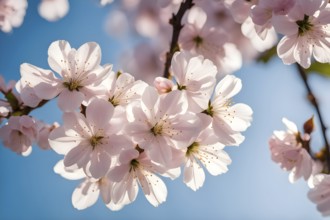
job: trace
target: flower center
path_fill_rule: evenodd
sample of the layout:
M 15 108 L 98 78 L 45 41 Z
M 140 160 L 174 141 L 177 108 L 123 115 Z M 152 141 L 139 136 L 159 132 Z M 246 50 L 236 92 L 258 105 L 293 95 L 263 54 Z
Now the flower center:
M 150 129 L 150 130 L 154 135 L 155 136 L 156 136 L 162 133 L 162 127 L 163 129 L 162 125 L 160 125 L 157 123 L 156 122 L 155 126 Z
M 213 113 L 214 113 L 213 109 L 213 105 L 212 107 L 210 100 L 209 102 L 208 104 L 208 108 L 203 111 L 202 113 L 206 114 L 212 117 L 213 117 Z
M 92 145 L 93 151 L 97 145 L 101 143 L 101 141 L 103 138 L 103 136 L 92 136 L 90 140 L 90 144 Z
M 308 15 L 304 15 L 304 16 L 303 20 L 300 20 L 296 21 L 296 25 L 297 23 L 299 30 L 298 28 L 298 33 L 300 36 L 307 32 L 307 31 L 312 30 L 310 29 L 314 26 L 313 25 L 309 20 L 309 16 Z
M 198 152 L 199 144 L 197 142 L 194 142 L 187 148 L 186 155 L 188 158 L 190 155 Z
M 139 165 L 139 161 L 135 159 L 134 159 L 132 160 L 131 160 L 130 164 L 131 166 L 129 172 L 131 172 L 133 170 L 137 169 Z
M 117 99 L 113 96 L 113 97 L 108 99 L 109 102 L 115 107 L 119 105 L 119 100 Z
M 71 79 L 67 82 L 64 82 L 63 84 L 65 88 L 66 86 L 66 88 L 70 90 L 68 91 L 75 91 L 73 90 L 79 91 L 80 87 L 81 88 L 83 87 L 81 86 L 79 81 L 77 80 Z
M 194 43 L 195 41 L 196 47 L 199 47 L 203 42 L 203 38 L 199 37 L 201 36 L 197 36 L 193 38 Z

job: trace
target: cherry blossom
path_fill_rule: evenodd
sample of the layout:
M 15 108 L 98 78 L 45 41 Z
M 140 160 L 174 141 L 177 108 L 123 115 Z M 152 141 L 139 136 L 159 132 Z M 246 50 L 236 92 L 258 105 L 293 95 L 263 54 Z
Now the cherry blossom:
M 68 0 L 42 0 L 39 5 L 38 10 L 40 16 L 47 20 L 52 22 L 55 21 L 56 21 L 62 18 L 68 13 L 69 9 L 69 4 Z
M 192 143 L 194 136 L 200 132 L 200 119 L 190 112 L 186 112 L 180 95 L 178 91 L 173 91 L 163 96 L 159 96 L 156 90 L 152 87 L 147 87 L 142 96 L 142 99 L 140 105 L 137 104 L 131 105 L 127 111 L 127 115 L 129 122 L 125 128 L 126 133 L 131 136 L 134 142 L 138 144 L 141 148 L 145 150 L 150 159 L 167 167 L 172 168 L 179 166 L 182 161 L 181 153 L 180 149 L 184 149 Z
M 224 173 L 228 171 L 227 165 L 231 164 L 231 160 L 227 153 L 223 150 L 225 146 L 219 142 L 218 137 L 214 135 L 213 130 L 209 128 L 202 131 L 201 133 L 191 145 L 187 148 L 186 153 L 186 160 L 184 168 L 184 181 L 186 185 L 195 191 L 201 187 L 202 187 L 205 179 L 205 175 L 204 171 L 201 166 L 202 165 L 207 169 L 210 174 L 215 176 Z
M 156 175 L 157 171 L 158 165 L 152 162 L 148 157 L 146 153 L 139 153 L 139 151 L 134 149 L 130 149 L 125 151 L 120 155 L 119 160 L 120 165 L 113 168 L 109 173 L 109 178 L 115 182 L 113 186 L 112 193 L 112 199 L 115 204 L 123 204 L 123 200 L 127 204 L 132 202 L 136 199 L 140 185 L 146 198 L 152 205 L 156 207 L 165 201 L 167 196 L 167 190 L 166 186 L 162 180 Z
M 194 56 L 188 52 L 176 52 L 173 57 L 171 67 L 171 71 L 174 78 L 177 84 L 177 87 L 172 89 L 179 91 L 183 99 L 187 102 L 189 110 L 196 112 L 200 112 L 204 109 L 207 108 L 208 102 L 212 94 L 215 85 L 217 69 L 209 59 L 205 59 L 201 56 Z
M 329 43 L 330 30 L 328 25 L 330 22 L 330 13 L 328 4 L 323 0 L 309 1 L 297 0 L 295 5 L 288 15 L 275 16 L 273 20 L 273 24 L 277 32 L 285 35 L 278 44 L 277 49 L 278 56 L 280 57 L 285 64 L 299 63 L 302 67 L 307 68 L 311 65 L 311 57 L 313 56 L 318 62 L 325 63 L 330 62 Z
M 303 140 L 299 133 L 296 125 L 292 122 L 285 118 L 281 120 L 283 121 L 287 128 L 287 131 L 275 131 L 269 142 L 271 152 L 273 161 L 280 164 L 282 169 L 290 171 L 289 180 L 292 183 L 298 179 L 302 177 L 306 180 L 312 175 L 313 169 L 314 164 L 312 158 L 303 146 Z
M 23 22 L 26 11 L 28 4 L 27 0 L 1 0 L 0 3 L 0 27 L 3 32 L 11 32 L 13 27 L 19 27 Z
M 207 22 L 207 16 L 205 12 L 202 8 L 197 7 L 193 7 L 188 13 L 187 22 L 182 31 L 179 41 L 183 49 L 191 52 L 195 55 L 201 55 L 210 60 L 217 66 L 218 70 L 221 74 L 228 74 L 233 72 L 237 70 L 241 67 L 242 63 L 242 58 L 241 54 L 238 50 L 234 44 L 228 42 L 228 37 L 225 33 L 224 30 L 219 27 L 218 28 L 206 26 Z
M 37 121 L 31 117 L 24 115 L 22 116 L 11 116 L 8 121 L 4 126 L 0 128 L 0 137 L 3 141 L 4 145 L 9 148 L 13 151 L 24 156 L 28 156 L 32 151 L 32 143 L 38 139 Z
M 128 139 L 121 135 L 116 135 L 119 127 L 112 123 L 112 119 L 114 112 L 114 107 L 107 101 L 95 99 L 87 106 L 86 113 L 86 117 L 80 113 L 76 112 L 64 113 L 63 117 L 64 125 L 53 130 L 49 137 L 51 147 L 59 154 L 64 154 L 64 165 L 67 167 L 71 167 L 83 168 L 87 176 L 98 179 L 104 176 L 110 169 L 111 161 L 112 157 L 118 154 L 122 148 L 130 147 L 132 144 Z
M 313 177 L 313 182 L 315 186 L 315 187 L 311 189 L 308 193 L 308 197 L 313 203 L 317 204 L 317 210 L 322 213 L 323 216 L 329 216 L 330 214 L 330 175 L 328 174 L 318 174 Z
M 171 80 L 161 77 L 156 77 L 153 84 L 154 84 L 154 86 L 157 90 L 159 94 L 164 94 L 172 91 L 172 89 L 174 86 L 173 80 L 172 82 Z
M 37 124 L 38 126 L 38 132 L 39 136 L 37 142 L 38 146 L 42 149 L 46 150 L 51 149 L 51 146 L 49 144 L 48 138 L 51 131 L 59 127 L 59 124 L 56 122 L 55 122 L 51 125 L 46 124 L 40 121 L 39 120 Z
M 232 75 L 227 75 L 216 86 L 213 100 L 210 102 L 208 107 L 202 112 L 212 117 L 212 125 L 214 132 L 219 138 L 219 142 L 226 145 L 239 145 L 244 139 L 240 132 L 244 131 L 250 126 L 253 112 L 251 108 L 247 105 L 242 103 L 238 103 L 233 105 L 231 99 L 241 90 L 242 86 L 241 80 L 236 77 Z
M 18 83 L 21 84 L 22 89 L 27 86 L 32 87 L 35 93 L 39 98 L 48 100 L 58 96 L 58 104 L 61 110 L 66 111 L 72 111 L 79 107 L 82 103 L 87 105 L 91 98 L 102 92 L 95 88 L 103 81 L 111 70 L 111 65 L 100 66 L 101 52 L 99 45 L 93 42 L 85 43 L 77 50 L 73 49 L 68 42 L 61 40 L 52 43 L 48 50 L 48 62 L 51 68 L 59 74 L 62 77 L 58 79 L 52 71 L 40 68 L 27 63 L 21 64 L 21 73 L 22 77 Z

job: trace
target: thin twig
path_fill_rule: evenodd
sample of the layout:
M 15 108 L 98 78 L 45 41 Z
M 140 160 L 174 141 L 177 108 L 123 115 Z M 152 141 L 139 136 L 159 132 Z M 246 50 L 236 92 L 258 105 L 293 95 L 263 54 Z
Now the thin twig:
M 319 107 L 318 102 L 314 95 L 308 82 L 306 73 L 304 69 L 298 64 L 296 64 L 296 66 L 300 75 L 300 76 L 303 81 L 308 93 L 308 99 L 310 102 L 314 107 L 317 113 L 318 119 L 319 119 L 322 131 L 323 140 L 325 145 L 326 161 L 327 159 L 328 170 L 330 170 L 330 148 L 328 140 L 326 134 L 326 129 L 327 129 L 324 123 L 324 121 Z
M 166 54 L 166 59 L 163 77 L 168 78 L 170 77 L 170 73 L 169 71 L 171 63 L 172 58 L 175 52 L 180 50 L 178 45 L 178 41 L 181 30 L 183 26 L 181 23 L 182 18 L 186 11 L 188 10 L 194 5 L 193 0 L 187 0 L 183 2 L 182 2 L 178 11 L 177 14 L 172 14 L 172 17 L 169 22 L 172 25 L 173 29 L 172 37 L 170 45 L 170 49 Z

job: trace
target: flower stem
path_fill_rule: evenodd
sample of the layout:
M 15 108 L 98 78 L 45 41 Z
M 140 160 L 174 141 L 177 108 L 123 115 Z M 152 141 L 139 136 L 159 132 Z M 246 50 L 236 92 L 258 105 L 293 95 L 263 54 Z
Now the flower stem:
M 169 78 L 170 76 L 170 71 L 169 71 L 171 63 L 172 58 L 175 52 L 180 50 L 178 43 L 179 36 L 182 28 L 184 27 L 181 23 L 182 18 L 186 11 L 187 11 L 194 5 L 193 0 L 184 0 L 186 1 L 182 2 L 178 11 L 176 14 L 172 14 L 172 17 L 169 22 L 172 25 L 173 29 L 172 37 L 170 45 L 170 50 L 166 53 L 166 57 L 165 66 L 163 77 L 165 78 Z
M 305 70 L 298 64 L 296 64 L 299 74 L 304 83 L 306 89 L 308 93 L 307 97 L 310 102 L 314 107 L 317 113 L 318 119 L 319 119 L 322 131 L 322 135 L 325 146 L 326 159 L 328 168 L 329 171 L 330 169 L 330 148 L 328 140 L 326 134 L 326 130 L 327 128 L 325 127 L 324 120 L 321 113 L 317 99 L 315 97 L 309 84 Z

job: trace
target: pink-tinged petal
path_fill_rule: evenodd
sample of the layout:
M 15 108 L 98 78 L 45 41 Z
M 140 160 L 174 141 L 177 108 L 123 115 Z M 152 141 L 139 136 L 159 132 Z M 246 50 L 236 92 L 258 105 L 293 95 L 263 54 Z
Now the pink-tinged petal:
M 284 117 L 285 118 L 282 118 L 283 125 L 284 123 L 285 125 L 291 132 L 298 133 L 298 129 L 295 123 L 291 121 Z
M 192 56 L 190 53 L 186 52 L 175 52 L 173 56 L 171 66 L 171 71 L 176 80 L 178 84 L 183 85 L 185 82 L 186 66 L 187 68 L 188 61 Z
M 84 94 L 80 92 L 73 90 L 75 91 L 70 91 L 66 89 L 60 93 L 60 94 L 58 98 L 58 105 L 61 110 L 65 112 L 75 111 L 81 104 L 83 102 L 84 98 Z
M 196 28 L 201 29 L 202 29 L 207 19 L 207 16 L 205 12 L 202 8 L 195 6 L 189 11 L 187 19 L 188 21 L 188 23 L 193 24 Z
M 111 156 L 105 152 L 97 149 L 94 149 L 91 156 L 90 165 L 87 170 L 89 171 L 91 177 L 98 179 L 102 177 L 107 173 L 110 168 L 111 160 Z
M 95 99 L 87 106 L 86 113 L 86 117 L 90 125 L 92 125 L 99 129 L 104 127 L 108 124 L 109 124 L 111 118 L 114 112 L 114 108 L 110 102 L 100 99 Z
M 324 1 L 325 0 L 297 0 L 297 4 L 300 6 L 303 13 L 309 16 L 313 16 L 315 12 L 319 10 L 321 7 Z
M 86 166 L 89 161 L 91 157 L 92 149 L 93 148 L 86 143 L 85 143 L 77 146 L 72 149 L 65 155 L 64 159 L 64 163 L 65 167 L 70 167 L 76 164 L 77 164 L 77 167 L 80 168 Z
M 261 6 L 260 5 L 256 5 L 258 6 L 252 8 L 251 13 L 251 17 L 254 23 L 258 25 L 263 25 L 269 21 L 272 17 L 272 10 Z
M 72 195 L 72 203 L 75 208 L 79 210 L 82 210 L 91 206 L 96 202 L 99 196 L 100 191 L 99 190 L 98 183 L 96 182 L 91 182 L 91 181 L 87 179 L 79 185 L 74 191 Z
M 35 90 L 31 87 L 28 86 L 22 87 L 22 85 L 19 80 L 19 82 L 16 84 L 16 88 L 20 95 L 20 97 L 22 101 L 24 104 L 25 105 L 33 108 L 37 106 L 42 100 L 36 95 Z
M 320 23 L 321 24 L 322 24 L 326 25 L 330 23 L 330 6 L 328 5 L 327 7 L 322 10 L 321 10 L 319 15 L 316 19 L 316 21 Z
M 126 204 L 128 204 L 134 201 L 136 198 L 138 191 L 139 190 L 134 190 L 136 183 L 136 182 L 133 175 L 134 175 L 134 172 L 125 172 L 126 175 L 125 176 L 123 179 L 123 181 L 116 183 L 115 182 L 113 186 L 112 197 L 112 201 L 116 204 L 120 204 L 123 202 Z M 127 192 L 130 191 L 130 193 Z M 126 199 L 127 197 L 127 201 Z
M 330 48 L 322 42 L 323 40 L 320 41 L 315 43 L 313 49 L 313 55 L 315 59 L 319 62 L 324 63 L 330 63 Z
M 145 90 L 142 96 L 142 102 L 146 109 L 144 110 L 147 111 L 151 112 L 153 108 L 154 109 L 155 106 L 159 96 L 156 89 L 154 87 L 148 86 Z
M 76 57 L 77 67 L 81 70 L 88 71 L 92 70 L 99 65 L 100 65 L 101 57 L 101 50 L 98 44 L 94 42 L 88 42 L 79 47 L 78 51 L 77 49 Z
M 293 54 L 295 59 L 300 65 L 306 69 L 311 65 L 311 58 L 313 47 L 313 46 L 308 38 L 310 37 L 306 36 L 302 36 L 300 37 L 299 37 Z
M 69 43 L 68 42 L 63 40 L 53 42 L 49 47 L 48 52 L 48 62 L 50 67 L 59 74 L 61 75 L 62 70 L 66 70 L 67 66 L 67 61 L 69 52 L 71 51 L 71 47 Z
M 223 99 L 229 99 L 236 95 L 241 89 L 242 87 L 242 83 L 240 79 L 232 75 L 227 75 L 218 83 L 215 89 L 215 93 L 216 97 L 220 96 L 222 100 Z
M 237 145 L 241 143 L 239 142 L 238 144 L 237 139 L 240 140 L 239 136 L 235 138 L 233 135 L 236 135 L 236 133 L 233 133 L 232 129 L 222 120 L 218 118 L 214 118 L 212 124 L 213 130 L 214 128 L 214 132 L 219 138 L 219 142 L 225 145 L 232 145 L 236 146 Z M 243 138 L 244 140 L 244 137 Z
M 113 169 L 109 171 L 108 176 L 111 181 L 115 182 L 119 182 L 123 181 L 128 172 L 129 172 L 130 168 L 130 164 L 122 164 L 122 165 L 114 167 Z
M 71 137 L 67 137 L 63 128 L 64 127 L 60 127 L 55 129 L 49 134 L 49 143 L 52 149 L 57 153 L 62 155 L 66 155 L 72 148 L 76 147 L 79 143 L 80 142 Z
M 122 164 L 128 164 L 132 161 L 131 160 L 135 159 L 139 157 L 139 152 L 135 149 L 131 148 L 133 149 L 130 149 L 122 151 L 119 157 L 119 162 Z
M 180 91 L 176 90 L 175 90 L 160 97 L 159 108 L 158 106 L 159 110 L 157 116 L 160 118 L 167 114 L 168 115 L 173 115 L 177 114 L 184 113 L 187 109 L 184 108 L 182 104 L 185 100 L 182 100 L 181 93 Z
M 83 170 L 84 169 L 70 169 L 64 166 L 63 160 L 61 160 L 57 162 L 53 169 L 55 173 L 60 175 L 66 179 L 71 180 L 76 180 L 81 179 L 87 176 L 85 174 Z
M 296 47 L 297 37 L 283 37 L 278 44 L 277 49 L 277 53 L 278 55 L 282 60 L 284 64 L 291 64 L 296 62 L 294 55 L 294 51 Z
M 172 147 L 169 145 L 167 143 L 164 139 L 163 137 L 156 137 L 152 143 L 149 143 L 150 147 L 150 149 L 148 149 L 148 154 L 149 152 L 150 159 L 165 166 L 172 163 Z
M 184 168 L 184 180 L 183 180 L 186 185 L 194 191 L 198 190 L 199 188 L 203 186 L 205 179 L 205 175 L 204 171 L 200 165 L 196 160 L 195 158 L 191 157 L 190 156 L 187 161 Z
M 218 143 L 219 144 L 211 145 L 202 148 L 200 151 L 202 151 L 205 156 L 206 159 L 202 160 L 201 161 L 210 174 L 215 176 L 219 175 L 228 171 L 228 167 L 227 167 L 231 162 L 229 155 L 224 151 L 220 149 L 224 146 L 222 144 Z M 213 149 L 218 149 L 216 150 Z
M 166 201 L 167 194 L 167 190 L 166 186 L 162 180 L 157 176 L 146 170 L 142 170 L 144 171 L 137 171 L 137 174 L 138 180 L 145 195 L 145 196 L 150 203 L 155 207 Z
M 280 33 L 284 35 L 288 35 L 289 36 L 294 34 L 298 34 L 298 26 L 295 22 L 291 21 L 290 21 L 288 17 L 283 15 L 280 15 L 276 16 L 276 15 L 272 17 L 272 23 L 276 31 L 276 32 Z

